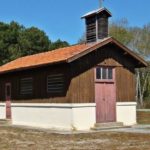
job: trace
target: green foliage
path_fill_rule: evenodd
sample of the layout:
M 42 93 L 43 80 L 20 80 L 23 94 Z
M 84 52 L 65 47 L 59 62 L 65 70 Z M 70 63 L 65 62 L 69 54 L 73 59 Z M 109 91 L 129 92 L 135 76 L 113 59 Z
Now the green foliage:
M 143 28 L 130 28 L 130 31 L 134 37 L 135 38 L 131 41 L 131 45 L 134 49 L 135 47 L 139 53 L 144 56 L 149 57 L 150 55 L 150 24 L 145 25 Z
M 38 53 L 43 52 L 54 49 L 67 46 L 69 45 L 68 43 L 64 41 L 58 40 L 55 42 L 51 42 L 45 32 L 35 27 L 27 28 L 21 25 L 16 22 L 12 21 L 12 22 L 8 24 L 6 23 L 0 22 L 0 65 L 4 64 L 19 57 L 23 56 L 30 55 Z
M 136 27 L 129 27 L 127 19 L 122 19 L 118 21 L 116 21 L 111 23 L 109 29 L 110 36 L 114 37 L 115 38 L 122 43 L 132 49 L 136 52 L 137 52 L 144 57 L 147 58 L 150 56 L 150 23 L 146 25 L 145 24 L 142 28 Z
M 43 31 L 39 30 L 38 28 L 32 27 L 31 28 L 23 30 L 23 32 L 21 32 L 19 37 L 18 42 L 19 42 L 22 55 L 23 56 L 39 53 L 45 51 L 47 51 L 49 48 L 50 42 L 48 38 Z
M 110 37 L 111 36 L 115 38 L 122 43 L 126 45 L 128 45 L 133 38 L 133 37 L 132 33 L 128 30 L 128 23 L 127 19 L 122 19 L 116 22 L 111 23 L 109 30 Z
M 9 61 L 9 52 L 16 47 L 17 47 L 19 32 L 19 31 L 22 27 L 17 24 L 18 23 L 12 22 L 9 24 L 11 25 L 7 24 L 6 24 L 2 22 L 0 22 L 0 64 L 1 64 L 5 63 Z
M 85 32 L 80 39 L 78 41 L 79 44 L 83 44 L 86 43 L 86 39 Z
M 54 42 L 51 44 L 49 49 L 52 50 L 65 47 L 69 46 L 69 43 L 65 41 L 61 41 L 59 38 L 56 42 Z

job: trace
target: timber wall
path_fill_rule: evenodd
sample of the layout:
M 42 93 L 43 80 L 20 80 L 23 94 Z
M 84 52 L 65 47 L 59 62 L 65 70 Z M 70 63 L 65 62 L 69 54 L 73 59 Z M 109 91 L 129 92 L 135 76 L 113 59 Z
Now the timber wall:
M 61 64 L 50 66 L 45 66 L 40 68 L 36 68 L 8 74 L 0 76 L 0 100 L 5 102 L 5 83 L 11 82 L 12 86 L 12 102 L 31 103 L 29 102 L 36 103 L 95 103 L 95 97 L 94 74 L 94 70 L 95 66 L 99 65 L 104 66 L 110 66 L 115 67 L 116 71 L 116 89 L 117 101 L 120 102 L 135 101 L 135 89 L 134 66 L 135 63 L 132 58 L 125 53 L 120 49 L 111 44 L 100 49 L 94 51 L 76 60 L 69 64 Z M 63 93 L 59 94 L 48 94 L 46 88 L 47 76 L 53 73 L 63 73 L 65 77 L 64 80 L 65 85 Z M 25 77 L 33 77 L 33 94 L 25 96 L 19 94 L 20 82 L 19 84 L 20 79 Z
M 140 109 L 142 110 L 137 110 L 137 122 L 140 124 L 150 124 L 150 109 L 142 109 L 144 110 Z

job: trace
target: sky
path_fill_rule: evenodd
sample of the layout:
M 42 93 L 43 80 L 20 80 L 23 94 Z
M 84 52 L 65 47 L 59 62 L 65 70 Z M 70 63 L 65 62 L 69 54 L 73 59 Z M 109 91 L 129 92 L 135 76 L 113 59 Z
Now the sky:
M 26 27 L 34 26 L 39 28 L 44 31 L 49 37 L 52 41 L 59 39 L 67 41 L 71 44 L 75 44 L 83 34 L 85 30 L 84 20 L 81 20 L 81 16 L 90 11 L 97 9 L 99 6 L 99 0 L 0 0 L 1 3 L 0 8 L 0 21 L 8 23 L 12 21 L 16 21 Z M 103 5 L 111 11 L 113 16 L 110 21 L 117 20 L 123 18 L 127 18 L 130 26 L 136 26 L 141 27 L 145 24 L 150 23 L 150 0 L 104 0 Z

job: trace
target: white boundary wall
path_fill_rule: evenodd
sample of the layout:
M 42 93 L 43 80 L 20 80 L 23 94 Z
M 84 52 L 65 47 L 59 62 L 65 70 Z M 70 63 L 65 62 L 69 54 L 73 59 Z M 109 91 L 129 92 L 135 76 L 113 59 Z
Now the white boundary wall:
M 135 102 L 117 102 L 116 105 L 116 114 L 117 122 L 123 122 L 125 126 L 126 125 L 133 125 L 137 124 L 136 117 L 136 109 L 137 103 Z
M 96 104 L 94 103 L 82 104 L 45 104 L 35 103 L 37 104 L 25 103 L 21 104 L 17 103 L 12 103 L 12 124 L 17 125 L 21 125 L 38 127 L 65 130 L 87 130 L 94 126 L 96 122 Z M 125 126 L 126 125 L 134 125 L 137 123 L 136 118 L 136 107 L 137 103 L 135 102 L 117 102 L 116 105 L 116 114 L 117 122 L 123 122 Z M 6 117 L 6 107 L 5 103 L 0 103 L 0 119 L 5 119 Z
M 96 105 L 95 103 L 81 104 L 29 104 L 31 103 L 26 104 L 12 103 L 12 124 L 17 125 L 21 125 L 38 127 L 47 128 L 57 129 L 72 130 L 87 130 L 94 126 L 96 122 Z
M 6 107 L 5 103 L 0 103 L 0 119 L 6 119 Z

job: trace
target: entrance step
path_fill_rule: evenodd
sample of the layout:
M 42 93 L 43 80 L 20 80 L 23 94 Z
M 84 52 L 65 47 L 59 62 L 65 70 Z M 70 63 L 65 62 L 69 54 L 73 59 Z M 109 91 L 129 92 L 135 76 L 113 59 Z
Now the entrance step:
M 3 125 L 10 125 L 11 124 L 11 120 L 7 119 L 0 119 L 0 126 Z
M 123 128 L 125 127 L 122 122 L 111 122 L 107 123 L 96 123 L 94 127 L 93 126 L 92 130 L 101 130 L 110 129 Z

